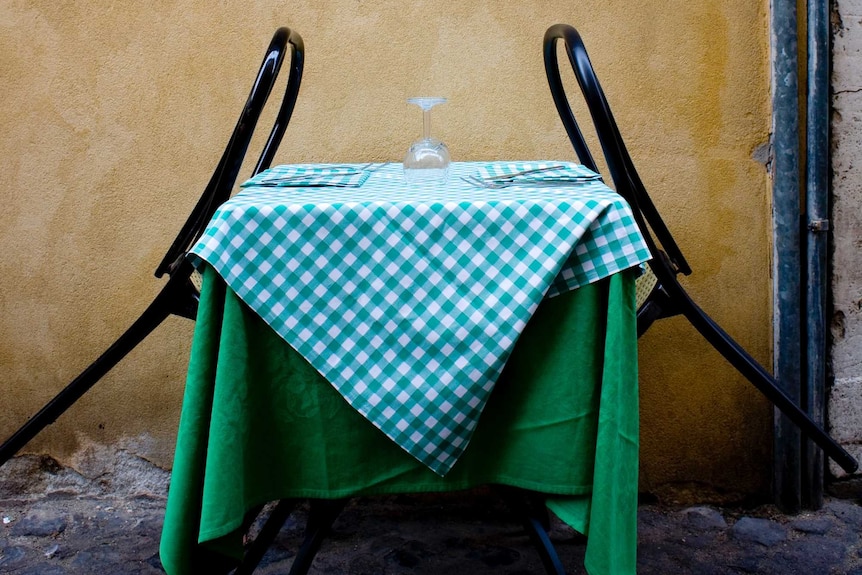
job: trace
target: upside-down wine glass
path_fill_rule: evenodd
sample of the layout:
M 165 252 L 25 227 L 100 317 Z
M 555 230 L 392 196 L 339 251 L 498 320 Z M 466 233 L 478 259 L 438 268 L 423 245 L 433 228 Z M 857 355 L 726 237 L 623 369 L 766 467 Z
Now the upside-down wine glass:
M 407 103 L 419 106 L 423 112 L 423 137 L 412 143 L 407 152 L 403 161 L 404 175 L 406 180 L 411 183 L 431 182 L 438 183 L 444 183 L 448 177 L 450 162 L 450 154 L 446 144 L 430 135 L 430 111 L 433 106 L 447 102 L 446 98 L 434 97 L 408 98 Z

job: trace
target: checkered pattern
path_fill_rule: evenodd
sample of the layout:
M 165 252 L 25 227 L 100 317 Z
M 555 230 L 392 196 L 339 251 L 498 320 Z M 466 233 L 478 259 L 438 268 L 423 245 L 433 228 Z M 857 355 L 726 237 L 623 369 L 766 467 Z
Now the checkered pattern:
M 459 178 L 487 164 L 456 163 L 446 185 L 407 186 L 397 163 L 374 172 L 361 188 L 247 188 L 219 209 L 192 253 L 211 264 L 241 298 L 317 369 L 358 411 L 408 452 L 442 476 L 449 470 L 466 447 L 488 397 L 521 332 L 541 300 L 644 262 L 650 257 L 626 202 L 600 182 L 555 187 L 522 185 L 492 190 L 474 188 Z
M 241 187 L 262 186 L 290 187 L 325 186 L 340 187 L 359 187 L 367 180 L 372 170 L 372 164 L 367 164 L 363 166 L 355 165 L 292 164 L 277 166 L 262 172 L 242 184 Z

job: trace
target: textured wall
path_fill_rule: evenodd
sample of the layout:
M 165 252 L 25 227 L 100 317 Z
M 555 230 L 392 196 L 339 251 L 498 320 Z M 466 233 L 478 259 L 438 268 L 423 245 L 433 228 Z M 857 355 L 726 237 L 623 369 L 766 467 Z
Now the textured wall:
M 648 1 L 635 5 L 618 0 L 492 2 L 360 0 L 217 2 L 181 0 L 148 3 L 13 1 L 0 2 L 0 166 L 4 212 L 0 235 L 0 364 L 0 436 L 6 436 L 105 348 L 142 310 L 162 284 L 150 275 L 203 187 L 229 133 L 271 33 L 279 24 L 295 27 L 306 39 L 307 65 L 299 103 L 276 162 L 398 160 L 421 127 L 417 110 L 404 104 L 408 95 L 446 95 L 451 102 L 435 111 L 434 134 L 447 141 L 456 160 L 574 157 L 554 110 L 543 73 L 540 39 L 548 25 L 564 21 L 580 28 L 643 177 L 696 272 L 684 282 L 701 305 L 768 366 L 771 346 L 769 189 L 766 171 L 760 160 L 770 124 L 768 66 L 767 2 L 746 0 Z M 682 319 L 660 322 L 641 340 L 642 390 L 642 487 L 650 491 L 714 497 L 763 492 L 768 482 L 771 410 Z M 75 407 L 28 447 L 70 461 L 89 443 L 122 445 L 165 466 L 170 465 L 192 323 L 172 317 Z
M 862 65 L 862 3 L 858 0 L 843 0 L 835 4 L 833 47 L 833 195 L 832 220 L 833 257 L 832 284 L 833 313 L 831 358 L 834 383 L 830 396 L 829 415 L 833 435 L 858 459 L 862 457 L 862 344 L 862 221 L 862 184 L 862 82 L 858 73 Z M 837 475 L 844 474 L 834 463 L 831 470 Z

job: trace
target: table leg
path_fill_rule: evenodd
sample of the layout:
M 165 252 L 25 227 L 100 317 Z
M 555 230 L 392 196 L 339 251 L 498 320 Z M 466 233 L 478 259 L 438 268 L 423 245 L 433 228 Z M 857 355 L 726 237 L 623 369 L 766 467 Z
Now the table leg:
M 258 565 L 297 503 L 295 500 L 280 500 L 267 519 L 259 533 L 250 546 L 241 563 L 233 575 L 251 575 Z M 251 522 L 258 513 L 250 514 Z
M 565 575 L 565 570 L 549 537 L 550 521 L 542 496 L 517 488 L 500 486 L 499 490 L 503 499 L 521 522 L 538 553 L 548 575 Z
M 324 500 L 320 499 L 312 499 L 306 530 L 306 536 L 293 562 L 289 575 L 305 575 L 308 571 L 315 556 L 323 540 L 349 499 Z

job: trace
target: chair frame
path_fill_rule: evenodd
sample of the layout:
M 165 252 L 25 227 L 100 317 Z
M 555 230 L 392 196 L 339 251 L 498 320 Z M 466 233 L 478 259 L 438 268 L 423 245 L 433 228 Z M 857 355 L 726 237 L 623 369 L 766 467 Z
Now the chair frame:
M 495 485 L 496 493 L 508 506 L 515 519 L 519 521 L 534 547 L 548 575 L 565 575 L 565 570 L 549 536 L 550 519 L 541 494 L 514 487 Z M 343 509 L 349 503 L 349 498 L 335 499 L 311 499 L 304 539 L 294 558 L 288 575 L 304 575 L 308 572 L 319 549 Z M 252 575 L 268 549 L 275 540 L 283 525 L 300 501 L 293 499 L 278 500 L 266 518 L 257 536 L 248 545 L 239 566 L 225 568 L 233 575 Z M 248 532 L 253 521 L 262 514 L 263 508 L 259 507 L 249 511 L 241 531 Z
M 616 190 L 631 205 L 635 219 L 653 256 L 648 265 L 659 281 L 637 313 L 638 336 L 642 335 L 655 320 L 682 314 L 703 337 L 775 406 L 847 473 L 852 473 L 858 469 L 858 462 L 792 400 L 769 372 L 697 305 L 678 281 L 678 274 L 690 275 L 691 269 L 647 192 L 628 153 L 603 91 L 592 66 L 581 36 L 574 27 L 564 24 L 555 24 L 547 30 L 543 42 L 545 67 L 550 89 L 556 108 L 579 160 L 589 168 L 598 171 L 568 102 L 562 82 L 557 55 L 557 41 L 562 40 L 582 94 L 585 100 Z
M 197 273 L 186 257 L 187 252 L 200 237 L 216 209 L 230 197 L 259 118 L 273 88 L 288 49 L 292 56 L 285 93 L 271 131 L 252 174 L 256 174 L 270 166 L 292 115 L 299 91 L 304 63 L 304 44 L 300 34 L 283 27 L 276 30 L 264 57 L 249 95 L 224 152 L 207 186 L 178 235 L 155 272 L 156 277 L 169 276 L 167 283 L 141 315 L 109 348 L 4 442 L 0 447 L 0 466 L 7 462 L 42 430 L 58 418 L 170 315 L 196 319 L 199 291 L 191 277 Z

